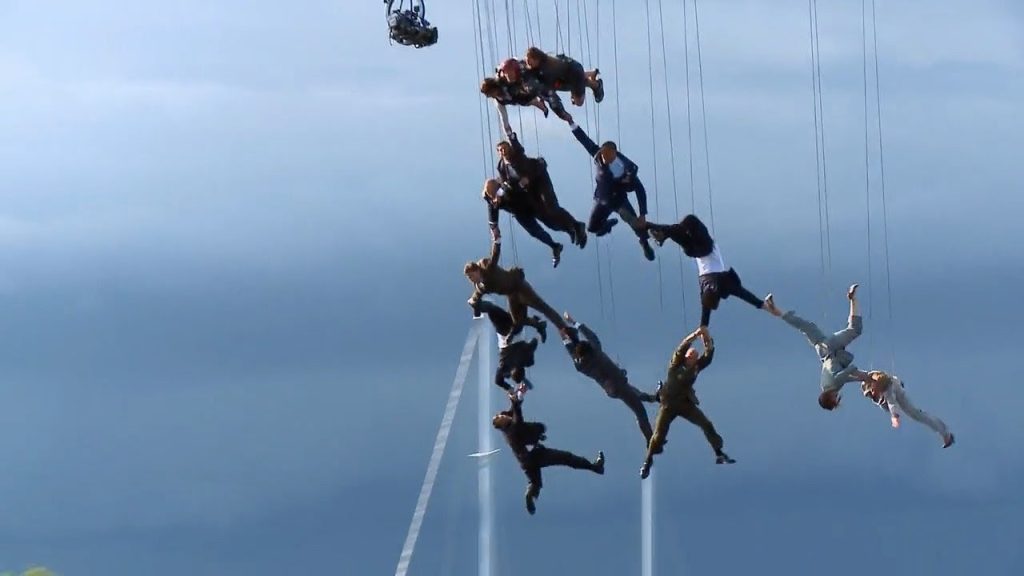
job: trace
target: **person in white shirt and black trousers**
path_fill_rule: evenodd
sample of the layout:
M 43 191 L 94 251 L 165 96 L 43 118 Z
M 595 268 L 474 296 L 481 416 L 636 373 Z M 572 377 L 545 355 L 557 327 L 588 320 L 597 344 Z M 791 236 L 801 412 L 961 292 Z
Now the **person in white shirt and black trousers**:
M 733 295 L 759 309 L 764 309 L 765 303 L 743 286 L 739 276 L 732 268 L 727 268 L 716 243 L 709 233 L 703 222 L 695 215 L 689 214 L 676 224 L 666 225 L 647 223 L 647 229 L 660 247 L 666 239 L 671 239 L 681 246 L 686 255 L 696 260 L 700 284 L 702 309 L 700 326 L 708 327 L 712 311 L 717 309 L 721 300 Z

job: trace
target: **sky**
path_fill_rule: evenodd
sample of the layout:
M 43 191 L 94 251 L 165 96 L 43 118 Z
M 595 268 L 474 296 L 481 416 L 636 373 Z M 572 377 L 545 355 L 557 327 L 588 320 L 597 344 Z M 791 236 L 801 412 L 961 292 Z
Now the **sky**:
M 387 574 L 396 566 L 470 320 L 462 263 L 487 255 L 489 237 L 479 184 L 492 171 L 495 115 L 475 90 L 483 74 L 509 53 L 504 4 L 493 2 L 495 21 L 479 61 L 473 3 L 429 3 L 427 16 L 439 29 L 439 44 L 425 49 L 389 45 L 380 2 L 39 2 L 0 0 L 0 387 L 4 408 L 0 414 L 0 571 L 44 565 L 62 574 Z M 1024 142 L 1024 8 L 1014 2 L 884 2 L 876 7 L 883 154 L 879 154 L 873 56 L 863 61 L 860 3 L 820 1 L 818 11 L 831 264 L 822 265 L 807 3 L 755 1 L 699 4 L 700 66 L 691 3 L 668 2 L 652 4 L 650 44 L 642 2 L 612 2 L 570 1 L 557 21 L 550 3 L 516 3 L 513 51 L 521 54 L 530 39 L 601 69 L 608 95 L 602 104 L 569 109 L 596 139 L 614 138 L 641 169 L 653 221 L 672 222 L 691 210 L 710 221 L 724 257 L 750 288 L 837 330 L 845 319 L 845 286 L 860 281 L 866 333 L 851 348 L 862 366 L 897 369 L 915 403 L 949 423 L 958 443 L 944 451 L 935 435 L 910 420 L 894 431 L 883 413 L 851 391 L 835 414 L 817 407 L 818 364 L 804 339 L 780 322 L 731 298 L 714 314 L 715 363 L 700 379 L 697 393 L 738 464 L 719 468 L 696 428 L 677 422 L 656 465 L 655 567 L 658 574 L 748 573 L 1017 574 L 1022 570 L 1023 395 L 1015 370 L 1024 268 L 1020 152 Z M 606 476 L 550 469 L 535 517 L 523 510 L 524 477 L 505 449 L 494 457 L 498 573 L 640 573 L 640 441 L 628 411 L 575 371 L 555 340 L 540 349 L 525 416 L 548 424 L 550 446 L 608 458 Z M 552 270 L 546 249 L 503 221 L 506 262 L 518 263 L 548 302 L 593 326 L 639 388 L 653 388 L 677 343 L 698 321 L 696 268 L 668 244 L 651 264 L 622 228 L 581 250 L 567 245 L 561 266 Z M 476 462 L 476 370 L 472 367 L 409 574 L 470 574 L 476 570 Z M 529 152 L 546 157 L 562 204 L 581 220 L 590 210 L 592 186 L 588 159 L 562 122 L 529 113 L 511 115 Z

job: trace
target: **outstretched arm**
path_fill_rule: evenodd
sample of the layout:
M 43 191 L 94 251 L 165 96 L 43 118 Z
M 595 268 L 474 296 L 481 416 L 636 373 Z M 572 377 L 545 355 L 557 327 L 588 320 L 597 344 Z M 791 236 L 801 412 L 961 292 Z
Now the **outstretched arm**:
M 599 148 L 597 144 L 574 122 L 571 122 L 570 127 L 574 136 L 585 148 L 592 157 L 598 152 Z
M 506 138 L 510 138 L 512 133 L 512 129 L 508 119 L 507 107 L 503 103 L 496 101 L 495 104 Z
M 496 235 L 492 239 L 492 246 L 491 251 L 487 265 L 487 270 L 493 270 L 498 267 L 501 249 L 501 237 Z
M 679 368 L 683 363 L 686 354 L 692 344 L 701 333 L 702 332 L 698 329 L 684 338 L 680 343 L 674 352 L 671 359 L 669 368 L 672 370 Z
M 706 331 L 700 335 L 704 346 L 704 351 L 697 363 L 698 370 L 701 371 L 708 367 L 712 362 L 714 355 L 714 341 Z

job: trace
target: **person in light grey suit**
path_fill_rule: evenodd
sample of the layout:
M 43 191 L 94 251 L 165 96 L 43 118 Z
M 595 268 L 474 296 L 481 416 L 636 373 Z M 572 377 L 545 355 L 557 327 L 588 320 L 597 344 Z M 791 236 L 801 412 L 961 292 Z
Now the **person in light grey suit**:
M 765 308 L 772 314 L 781 318 L 788 324 L 803 333 L 814 348 L 822 364 L 820 383 L 822 391 L 818 400 L 821 407 L 827 410 L 834 410 L 840 403 L 840 391 L 845 384 L 852 381 L 865 381 L 868 377 L 867 373 L 859 370 L 853 362 L 855 356 L 846 349 L 863 331 L 863 319 L 858 313 L 856 296 L 857 284 L 852 284 L 849 289 L 847 295 L 850 305 L 847 327 L 828 336 L 815 324 L 798 316 L 794 311 L 782 312 L 775 303 L 773 295 L 769 294 L 765 300 Z

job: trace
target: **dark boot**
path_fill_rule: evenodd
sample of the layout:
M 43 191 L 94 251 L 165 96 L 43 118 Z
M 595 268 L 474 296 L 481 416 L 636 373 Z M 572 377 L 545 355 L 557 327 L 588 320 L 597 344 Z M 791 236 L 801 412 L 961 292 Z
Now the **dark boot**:
M 552 248 L 552 257 L 553 267 L 557 267 L 560 262 L 560 256 L 563 249 L 563 245 L 557 242 Z
M 586 247 L 587 241 L 587 233 L 586 226 L 583 222 L 577 221 L 576 224 L 575 240 L 577 245 L 582 249 Z
M 593 470 L 598 474 L 603 475 L 605 470 L 605 457 L 603 451 L 599 451 L 598 457 L 593 464 Z
M 654 251 L 649 242 L 647 238 L 642 238 L 640 242 L 645 258 L 649 261 L 655 261 L 655 256 Z

